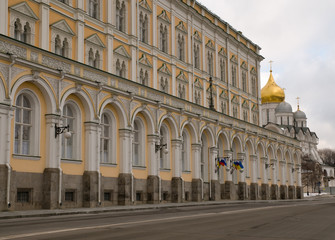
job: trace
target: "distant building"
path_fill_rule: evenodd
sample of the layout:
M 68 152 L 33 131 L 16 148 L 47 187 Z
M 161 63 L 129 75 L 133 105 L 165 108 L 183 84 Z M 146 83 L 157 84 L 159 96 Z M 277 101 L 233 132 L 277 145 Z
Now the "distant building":
M 197 2 L 188 0 L 72 0 L 14 1 L 2 0 L 0 7 L 0 210 L 102 206 L 152 203 L 179 202 L 227 199 L 272 199 L 301 198 L 301 143 L 291 135 L 266 129 L 261 125 L 260 63 L 263 59 L 259 47 L 241 33 Z M 216 157 L 229 157 L 228 166 L 217 169 Z M 238 171 L 230 165 L 230 160 L 240 161 L 245 171 Z M 208 109 L 211 101 L 216 110 Z M 213 80 L 213 85 L 210 89 L 210 76 Z

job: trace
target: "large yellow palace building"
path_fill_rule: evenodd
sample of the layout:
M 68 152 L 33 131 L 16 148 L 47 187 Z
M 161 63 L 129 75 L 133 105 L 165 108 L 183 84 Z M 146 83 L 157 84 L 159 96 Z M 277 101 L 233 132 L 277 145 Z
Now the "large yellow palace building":
M 0 6 L 0 210 L 72 207 L 90 207 L 116 205 L 232 199 L 272 199 L 301 198 L 300 143 L 297 139 L 262 127 L 260 85 L 260 48 L 238 31 L 196 1 L 185 0 L 1 0 Z M 217 169 L 217 157 L 225 157 L 228 165 Z M 240 161 L 245 169 L 237 170 L 232 166 L 233 161 Z M 213 81 L 212 88 L 209 81 L 211 75 Z

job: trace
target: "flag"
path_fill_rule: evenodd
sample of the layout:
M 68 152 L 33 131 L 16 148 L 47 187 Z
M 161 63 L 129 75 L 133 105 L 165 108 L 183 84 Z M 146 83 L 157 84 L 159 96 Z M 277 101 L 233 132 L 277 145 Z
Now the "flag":
M 242 165 L 242 161 L 239 161 L 239 164 L 242 170 L 243 168 L 244 170 L 244 166 Z

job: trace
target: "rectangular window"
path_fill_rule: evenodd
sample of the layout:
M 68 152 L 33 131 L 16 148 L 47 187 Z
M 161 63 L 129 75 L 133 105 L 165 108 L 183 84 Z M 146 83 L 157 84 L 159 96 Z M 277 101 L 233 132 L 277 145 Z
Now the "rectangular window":
M 66 191 L 65 194 L 65 201 L 72 202 L 76 201 L 75 200 L 75 192 L 73 191 Z
M 136 201 L 142 201 L 142 194 L 143 196 L 142 192 L 136 192 Z
M 104 192 L 104 201 L 112 201 L 112 192 L 108 191 L 110 192 L 106 191 L 108 192 Z
M 24 203 L 29 203 L 30 201 L 30 194 L 31 190 L 27 189 L 18 189 L 17 192 L 17 202 Z

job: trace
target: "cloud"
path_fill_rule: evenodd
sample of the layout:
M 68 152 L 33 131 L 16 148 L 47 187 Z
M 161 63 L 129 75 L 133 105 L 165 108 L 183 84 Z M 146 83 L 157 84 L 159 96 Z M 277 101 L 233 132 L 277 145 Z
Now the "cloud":
M 296 110 L 296 96 L 301 98 L 300 105 L 302 110 L 306 113 L 311 131 L 315 131 L 320 139 L 319 148 L 335 148 L 334 138 L 335 134 L 334 120 L 335 116 L 335 98 L 333 97 L 335 88 L 335 31 L 333 31 L 335 1 L 331 0 L 316 1 L 312 0 L 234 0 L 199 0 L 202 4 L 226 21 L 236 29 L 243 32 L 245 36 L 262 48 L 261 53 L 265 58 L 261 63 L 261 78 L 262 86 L 266 85 L 269 75 L 269 61 L 273 59 L 273 75 L 278 85 L 285 89 L 286 99 Z

